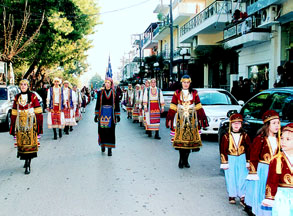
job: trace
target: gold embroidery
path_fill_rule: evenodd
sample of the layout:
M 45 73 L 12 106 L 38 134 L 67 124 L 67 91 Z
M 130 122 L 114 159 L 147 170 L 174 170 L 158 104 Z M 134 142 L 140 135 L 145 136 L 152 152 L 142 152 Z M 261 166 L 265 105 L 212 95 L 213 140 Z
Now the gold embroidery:
M 195 109 L 196 111 L 202 108 L 202 104 L 201 103 L 197 103 L 199 104 L 196 104 Z
M 15 116 L 17 115 L 17 110 L 16 109 L 12 109 L 12 115 L 16 115 Z
M 271 158 L 271 154 L 269 153 L 267 153 L 263 155 L 264 161 L 266 162 L 270 162 Z
M 283 179 L 286 184 L 293 184 L 293 176 L 291 174 L 287 174 L 283 176 L 285 177 Z
M 238 149 L 239 155 L 243 154 L 245 151 L 245 147 L 244 146 L 240 146 Z
M 221 163 L 227 163 L 227 162 L 225 158 L 224 154 L 221 154 L 220 158 L 221 156 Z
M 38 108 L 34 108 L 34 112 L 37 114 L 43 113 L 42 112 L 42 108 L 40 107 L 36 107 Z
M 256 173 L 256 170 L 252 162 L 250 162 L 250 169 L 252 173 Z
M 173 109 L 171 110 L 177 111 L 177 105 L 176 105 L 172 103 L 170 105 L 170 109 Z

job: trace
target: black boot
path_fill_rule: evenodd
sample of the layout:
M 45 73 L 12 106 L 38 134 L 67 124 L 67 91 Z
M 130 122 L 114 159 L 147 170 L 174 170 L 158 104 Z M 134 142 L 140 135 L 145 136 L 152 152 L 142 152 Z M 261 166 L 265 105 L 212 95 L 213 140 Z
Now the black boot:
M 178 166 L 181 170 L 183 167 L 183 156 L 182 151 L 183 150 L 179 149 L 179 161 Z
M 54 140 L 57 140 L 57 133 L 56 128 L 53 128 L 54 136 Z
M 26 168 L 28 164 L 28 161 L 26 159 L 23 167 L 24 168 Z
M 62 131 L 63 130 L 59 129 L 59 138 L 62 138 Z
M 101 151 L 104 152 L 105 152 L 105 147 L 101 147 Z
M 152 137 L 152 131 L 148 131 L 148 137 Z
M 65 126 L 64 131 L 66 135 L 69 135 L 69 126 Z
M 188 149 L 186 150 L 185 151 L 184 163 L 184 167 L 189 168 L 190 168 L 190 163 L 189 165 L 188 159 L 190 152 L 190 150 Z
M 108 148 L 108 156 L 112 156 L 112 149 L 110 148 Z
M 25 175 L 30 174 L 30 167 L 31 159 L 27 159 L 27 166 L 25 168 L 25 172 L 23 173 L 27 174 Z
M 161 137 L 159 135 L 159 131 L 156 131 L 155 133 L 155 137 L 153 138 L 157 139 L 161 139 Z
M 69 131 L 73 131 L 73 127 L 71 125 L 69 128 Z

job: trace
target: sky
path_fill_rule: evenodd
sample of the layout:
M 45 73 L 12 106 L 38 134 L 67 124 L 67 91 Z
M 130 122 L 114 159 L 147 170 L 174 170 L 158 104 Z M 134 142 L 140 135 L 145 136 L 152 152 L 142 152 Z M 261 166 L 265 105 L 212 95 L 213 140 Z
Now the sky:
M 154 9 L 161 2 L 158 0 L 97 0 L 98 4 L 100 7 L 100 20 L 103 24 L 96 26 L 96 33 L 89 38 L 93 41 L 93 48 L 88 51 L 88 60 L 89 67 L 88 71 L 81 78 L 82 85 L 87 85 L 90 78 L 97 73 L 104 78 L 108 63 L 109 55 L 110 55 L 113 74 L 118 71 L 118 69 L 121 65 L 121 60 L 125 53 L 129 52 L 132 46 L 131 41 L 131 35 L 136 34 L 143 33 L 151 23 L 157 21 L 157 15 L 153 13 Z M 116 11 L 111 13 L 110 11 Z M 124 9 L 128 7 L 131 8 Z

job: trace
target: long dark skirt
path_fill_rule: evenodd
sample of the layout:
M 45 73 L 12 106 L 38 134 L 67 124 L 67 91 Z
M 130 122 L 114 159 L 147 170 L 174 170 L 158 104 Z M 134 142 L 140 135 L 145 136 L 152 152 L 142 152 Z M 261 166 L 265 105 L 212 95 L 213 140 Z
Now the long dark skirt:
M 115 148 L 115 124 L 112 122 L 111 128 L 101 128 L 99 123 L 98 132 L 98 141 L 100 146 L 103 147 L 111 148 Z

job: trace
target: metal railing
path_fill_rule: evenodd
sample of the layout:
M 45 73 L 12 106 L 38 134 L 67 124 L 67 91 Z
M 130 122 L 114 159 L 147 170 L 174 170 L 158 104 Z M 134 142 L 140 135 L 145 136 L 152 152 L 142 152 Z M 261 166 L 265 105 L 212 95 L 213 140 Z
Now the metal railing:
M 215 15 L 217 15 L 231 13 L 232 9 L 232 3 L 227 1 L 223 1 L 217 0 L 214 2 L 199 13 L 185 24 L 180 28 L 180 36 L 182 36 L 184 35 L 204 22 L 211 17 Z

